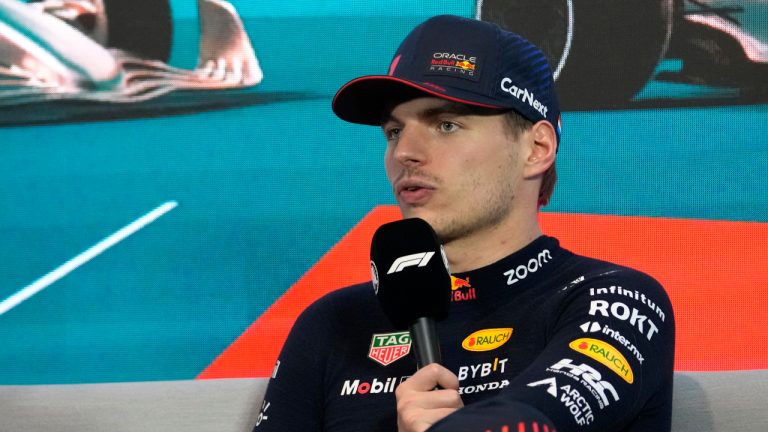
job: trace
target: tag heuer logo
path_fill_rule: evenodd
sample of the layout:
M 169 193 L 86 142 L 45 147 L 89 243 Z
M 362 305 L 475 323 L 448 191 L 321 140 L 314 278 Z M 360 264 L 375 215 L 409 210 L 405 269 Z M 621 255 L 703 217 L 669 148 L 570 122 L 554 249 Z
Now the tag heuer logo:
M 403 357 L 409 354 L 411 346 L 411 338 L 408 331 L 395 333 L 377 334 L 373 335 L 368 357 L 384 366 L 386 366 Z

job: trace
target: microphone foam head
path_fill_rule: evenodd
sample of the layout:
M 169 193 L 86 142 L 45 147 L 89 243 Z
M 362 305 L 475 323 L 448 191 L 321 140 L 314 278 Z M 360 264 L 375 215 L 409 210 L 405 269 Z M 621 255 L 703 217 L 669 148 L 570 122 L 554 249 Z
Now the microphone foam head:
M 371 245 L 371 266 L 373 282 L 377 297 L 386 315 L 397 328 L 406 328 L 422 317 L 431 317 L 438 321 L 444 319 L 447 315 L 450 302 L 451 284 L 447 261 L 443 250 L 432 227 L 423 219 L 411 218 L 385 224 L 378 228 L 373 237 Z

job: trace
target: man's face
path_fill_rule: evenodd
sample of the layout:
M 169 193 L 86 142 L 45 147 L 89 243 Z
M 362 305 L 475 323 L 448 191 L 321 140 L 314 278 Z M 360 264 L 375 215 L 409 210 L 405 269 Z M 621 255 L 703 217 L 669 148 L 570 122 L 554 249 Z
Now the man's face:
M 515 194 L 521 178 L 522 168 L 521 145 L 517 138 L 510 132 L 503 115 L 475 115 L 465 106 L 430 96 L 407 101 L 396 106 L 382 126 L 387 142 L 385 157 L 385 170 L 404 217 L 419 217 L 430 223 L 444 244 L 479 233 L 488 233 L 510 221 Z

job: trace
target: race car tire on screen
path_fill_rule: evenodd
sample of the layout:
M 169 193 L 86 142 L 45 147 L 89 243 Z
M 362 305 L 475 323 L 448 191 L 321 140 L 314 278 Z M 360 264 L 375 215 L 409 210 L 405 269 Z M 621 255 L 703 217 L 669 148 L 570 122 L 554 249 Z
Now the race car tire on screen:
M 668 46 L 672 29 L 674 4 L 680 0 L 480 0 L 477 6 L 478 18 L 494 22 L 525 37 L 542 48 L 549 59 L 554 73 L 562 109 L 585 109 L 601 107 L 623 106 L 648 82 Z

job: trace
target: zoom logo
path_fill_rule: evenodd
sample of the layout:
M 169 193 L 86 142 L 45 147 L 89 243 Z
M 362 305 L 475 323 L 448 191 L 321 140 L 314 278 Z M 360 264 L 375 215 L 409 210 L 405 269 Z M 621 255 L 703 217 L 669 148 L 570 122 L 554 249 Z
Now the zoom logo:
M 551 252 L 547 249 L 543 249 L 536 258 L 531 258 L 527 263 L 519 265 L 515 268 L 513 268 L 503 273 L 504 275 L 508 277 L 507 284 L 512 285 L 524 279 L 530 275 L 537 272 L 540 269 L 552 259 Z

